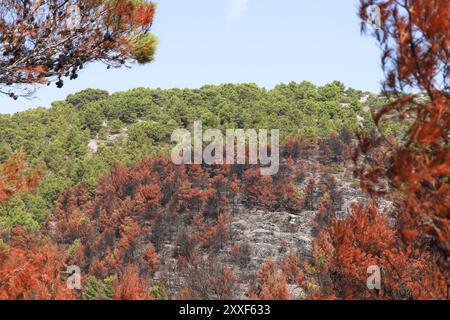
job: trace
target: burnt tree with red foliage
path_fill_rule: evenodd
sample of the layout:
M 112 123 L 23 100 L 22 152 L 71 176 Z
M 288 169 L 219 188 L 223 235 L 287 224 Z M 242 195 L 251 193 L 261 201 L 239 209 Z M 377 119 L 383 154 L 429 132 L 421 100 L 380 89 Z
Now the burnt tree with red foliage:
M 25 156 L 23 152 L 18 152 L 5 162 L 0 165 L 0 203 L 7 201 L 20 191 L 28 191 L 33 189 L 37 186 L 42 170 L 39 168 L 33 170 L 29 170 L 28 166 L 25 160 Z
M 278 269 L 274 262 L 272 260 L 268 260 L 267 262 L 263 264 L 259 271 L 257 273 L 256 278 L 257 282 L 255 292 L 252 296 L 252 299 L 263 300 L 289 300 L 290 296 L 287 284 L 286 276 L 284 274 L 282 270 Z
M 436 260 L 430 252 L 417 249 L 403 242 L 402 235 L 388 215 L 380 211 L 374 204 L 364 206 L 357 204 L 347 218 L 334 220 L 330 225 L 323 229 L 313 244 L 314 266 L 317 270 L 317 282 L 321 292 L 312 294 L 313 298 L 331 297 L 347 299 L 441 299 L 447 297 L 447 276 L 437 267 Z M 381 277 L 382 285 L 380 290 L 368 290 L 366 283 L 368 277 L 367 268 L 372 265 L 380 267 L 382 272 Z
M 27 231 L 20 228 L 15 228 L 6 234 L 2 234 L 2 238 L 7 240 L 7 243 L 0 242 L 0 300 L 63 300 L 74 299 L 76 296 L 74 291 L 68 289 L 65 279 L 64 271 L 66 266 L 65 263 L 65 254 L 57 245 L 46 243 L 36 235 L 32 235 Z
M 389 196 L 400 202 L 402 209 L 397 218 L 401 232 L 405 235 L 405 240 L 416 249 L 423 251 L 429 250 L 438 260 L 442 270 L 449 270 L 450 236 L 450 186 L 448 178 L 450 174 L 450 117 L 448 72 L 450 28 L 449 0 L 416 0 L 412 1 L 376 0 L 362 0 L 360 8 L 360 16 L 363 21 L 362 26 L 366 31 L 367 8 L 375 4 L 380 10 L 381 26 L 373 33 L 382 49 L 382 65 L 386 75 L 384 83 L 384 93 L 392 102 L 375 112 L 374 117 L 375 122 L 379 127 L 385 118 L 394 118 L 411 124 L 406 139 L 396 142 L 386 140 L 381 132 L 377 142 L 383 148 L 378 148 L 369 137 L 360 135 L 360 144 L 354 155 L 354 160 L 358 167 L 357 175 L 361 178 L 362 186 L 374 196 Z

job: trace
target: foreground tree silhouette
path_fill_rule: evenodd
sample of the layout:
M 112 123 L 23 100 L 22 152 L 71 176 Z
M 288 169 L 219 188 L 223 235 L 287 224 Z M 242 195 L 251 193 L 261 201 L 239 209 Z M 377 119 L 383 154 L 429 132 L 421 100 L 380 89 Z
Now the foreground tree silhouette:
M 402 210 L 398 217 L 400 228 L 406 241 L 413 243 L 418 247 L 430 247 L 439 254 L 440 264 L 448 270 L 448 255 L 450 251 L 450 187 L 448 178 L 450 174 L 450 150 L 449 137 L 450 119 L 448 70 L 450 30 L 449 8 L 450 0 L 416 0 L 412 1 L 374 0 L 361 1 L 360 16 L 363 21 L 363 30 L 367 30 L 366 20 L 369 6 L 377 5 L 380 13 L 380 28 L 372 31 L 383 51 L 382 64 L 386 77 L 384 84 L 384 92 L 392 102 L 376 112 L 374 116 L 376 124 L 380 127 L 383 119 L 395 117 L 409 124 L 410 128 L 404 140 L 394 143 L 385 139 L 382 134 L 375 143 L 366 137 L 362 137 L 359 149 L 354 158 L 360 166 L 359 174 L 362 179 L 362 186 L 373 195 L 400 195 Z M 381 158 L 384 162 L 378 161 L 376 155 L 380 155 L 379 145 L 384 145 Z M 384 181 L 389 182 L 383 186 Z
M 383 51 L 382 65 L 387 77 L 382 90 L 390 103 L 373 113 L 378 130 L 375 134 L 360 134 L 360 143 L 353 157 L 363 189 L 375 198 L 382 198 L 393 203 L 389 212 L 384 212 L 374 203 L 354 206 L 346 219 L 335 219 L 319 233 L 313 244 L 312 268 L 308 264 L 306 269 L 315 281 L 307 290 L 310 297 L 320 299 L 327 297 L 349 299 L 448 299 L 450 235 L 449 211 L 450 203 L 450 189 L 448 177 L 450 173 L 448 82 L 449 4 L 450 0 L 361 0 L 360 12 L 363 31 L 367 31 L 368 12 L 379 13 L 377 28 L 372 31 Z M 383 120 L 388 118 L 400 121 L 409 128 L 406 135 L 397 141 L 384 135 L 382 129 Z M 380 290 L 368 290 L 366 284 L 366 270 L 371 264 L 380 267 L 382 275 L 382 285 Z
M 32 95 L 34 84 L 56 82 L 57 87 L 63 87 L 63 78 L 76 79 L 79 71 L 89 62 L 102 61 L 109 67 L 120 66 L 133 60 L 143 63 L 152 61 L 157 40 L 149 31 L 153 21 L 155 10 L 155 4 L 142 0 L 31 0 L 27 1 L 5 0 L 0 5 L 0 92 L 15 98 L 19 95 Z

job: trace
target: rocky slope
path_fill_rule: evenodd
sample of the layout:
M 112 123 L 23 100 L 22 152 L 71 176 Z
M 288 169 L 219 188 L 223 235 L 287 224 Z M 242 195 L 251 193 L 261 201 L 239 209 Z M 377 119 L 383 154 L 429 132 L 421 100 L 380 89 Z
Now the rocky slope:
M 275 211 L 249 206 L 242 195 L 238 195 L 230 209 L 229 213 L 232 219 L 228 226 L 230 238 L 217 254 L 207 254 L 202 257 L 207 265 L 209 259 L 216 264 L 233 269 L 237 281 L 233 294 L 233 299 L 248 299 L 257 285 L 256 274 L 263 264 L 269 260 L 279 263 L 289 252 L 296 252 L 301 259 L 310 259 L 312 252 L 312 243 L 316 226 L 315 219 L 321 197 L 320 190 L 315 189 L 315 200 L 313 204 L 314 210 L 302 210 L 301 212 Z M 160 252 L 161 264 L 159 271 L 155 274 L 154 279 L 163 283 L 169 296 L 173 298 L 177 297 L 184 284 L 191 282 L 198 274 L 180 271 L 177 264 L 177 259 L 174 258 L 177 247 L 168 242 Z M 353 204 L 358 201 L 366 201 L 367 197 L 359 188 L 357 181 L 352 178 L 351 170 L 343 169 L 342 165 L 332 166 L 338 187 L 337 193 L 342 196 L 342 205 L 339 211 L 333 213 L 338 217 L 344 217 Z M 289 283 L 288 288 L 292 299 L 300 299 L 304 291 L 301 287 L 293 283 Z M 323 172 L 317 171 L 308 175 L 319 184 Z M 214 294 L 204 289 L 205 298 L 217 298 Z M 232 256 L 233 247 L 241 248 L 235 257 Z M 207 282 L 208 275 L 204 275 L 195 280 Z M 318 159 L 311 159 L 310 166 Z M 300 189 L 304 188 L 304 184 L 296 186 Z

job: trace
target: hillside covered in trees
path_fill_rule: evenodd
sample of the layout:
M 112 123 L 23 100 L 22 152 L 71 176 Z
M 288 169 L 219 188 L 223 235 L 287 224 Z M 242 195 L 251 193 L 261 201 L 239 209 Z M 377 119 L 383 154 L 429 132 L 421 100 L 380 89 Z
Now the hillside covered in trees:
M 20 195 L 0 208 L 2 225 L 10 227 L 19 225 L 37 229 L 44 223 L 59 195 L 69 187 L 84 182 L 93 189 L 99 178 L 107 174 L 114 163 L 121 163 L 127 165 L 149 156 L 168 155 L 173 145 L 169 139 L 174 129 L 181 128 L 191 129 L 195 120 L 201 120 L 204 127 L 224 129 L 229 128 L 282 128 L 280 133 L 282 142 L 289 137 L 304 137 L 312 142 L 316 142 L 332 133 L 340 133 L 344 129 L 351 131 L 358 129 L 359 117 L 364 118 L 364 125 L 367 129 L 373 126 L 367 106 L 380 104 L 382 100 L 349 88 L 338 81 L 319 88 L 308 82 L 280 85 L 272 90 L 266 90 L 251 84 L 210 86 L 195 90 L 165 90 L 139 89 L 111 94 L 104 91 L 89 89 L 70 96 L 64 101 L 56 101 L 50 109 L 39 108 L 15 114 L 0 116 L 0 161 L 6 161 L 14 152 L 23 151 L 31 167 L 42 167 L 45 173 L 36 192 Z M 389 130 L 398 131 L 398 127 L 394 123 Z
M 296 299 L 329 295 L 345 297 L 350 293 L 332 287 L 324 274 L 331 274 L 324 267 L 336 258 L 322 242 L 335 218 L 359 214 L 358 201 L 367 202 L 368 198 L 359 188 L 358 180 L 353 177 L 351 157 L 357 131 L 374 132 L 369 110 L 384 103 L 382 98 L 346 87 L 339 81 L 320 87 L 305 82 L 282 84 L 269 91 L 252 84 L 209 86 L 200 89 L 168 90 L 139 89 L 111 94 L 104 91 L 89 89 L 53 103 L 50 109 L 37 109 L 0 117 L 1 161 L 13 156 L 26 157 L 29 166 L 41 174 L 38 185 L 31 191 L 20 192 L 0 206 L 3 263 L 2 270 L 11 270 L 28 260 L 29 266 L 2 291 L 5 298 L 158 299 L 188 298 L 193 299 Z M 280 171 L 274 177 L 263 177 L 254 165 L 224 166 L 188 165 L 176 166 L 167 158 L 171 148 L 170 134 L 177 128 L 191 128 L 197 118 L 208 128 L 281 128 L 282 158 Z M 400 237 L 375 206 L 370 210 L 378 230 L 373 240 L 394 241 Z M 83 290 L 66 290 L 64 266 L 77 265 L 82 269 Z M 41 278 L 41 264 L 48 267 L 48 276 L 56 277 L 61 287 L 55 287 Z M 404 129 L 393 122 L 386 125 L 386 133 L 400 138 Z M 352 284 L 353 273 L 341 275 L 351 283 L 342 284 L 358 294 L 366 291 Z M 388 296 L 399 297 L 404 293 L 393 280 Z M 365 278 L 366 262 L 362 259 L 358 268 L 359 276 Z M 403 255 L 425 265 L 427 260 Z M 37 260 L 29 252 L 35 253 L 46 260 Z M 381 252 L 376 259 L 384 259 L 388 253 Z M 374 254 L 369 246 L 363 256 Z M 390 235 L 385 239 L 379 228 Z M 408 277 L 416 277 L 417 268 Z M 384 208 L 392 208 L 387 201 Z

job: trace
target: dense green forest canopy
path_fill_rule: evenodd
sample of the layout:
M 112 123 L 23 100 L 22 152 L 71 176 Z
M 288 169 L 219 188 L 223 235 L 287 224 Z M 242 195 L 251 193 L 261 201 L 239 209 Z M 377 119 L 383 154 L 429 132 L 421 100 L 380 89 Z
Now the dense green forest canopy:
M 365 119 L 365 129 L 373 127 L 368 107 L 380 105 L 384 102 L 375 95 L 348 88 L 337 80 L 320 88 L 307 81 L 299 83 L 280 84 L 270 91 L 253 84 L 227 84 L 215 86 L 205 86 L 199 89 L 173 89 L 167 90 L 138 88 L 125 92 L 109 93 L 102 90 L 89 89 L 68 96 L 66 100 L 54 102 L 51 108 L 36 108 L 12 115 L 0 115 L 0 163 L 19 150 L 24 151 L 31 166 L 43 166 L 45 173 L 36 191 L 32 193 L 23 193 L 0 207 L 0 224 L 7 228 L 20 225 L 36 230 L 45 221 L 55 201 L 64 190 L 83 181 L 93 188 L 98 179 L 109 171 L 114 163 L 129 164 L 149 156 L 168 154 L 171 147 L 170 136 L 175 128 L 191 128 L 195 120 L 202 120 L 204 128 L 250 128 L 279 129 L 283 141 L 292 136 L 302 136 L 315 141 L 341 129 L 357 130 L 361 117 Z M 397 131 L 400 129 L 394 124 L 387 126 L 387 131 Z

